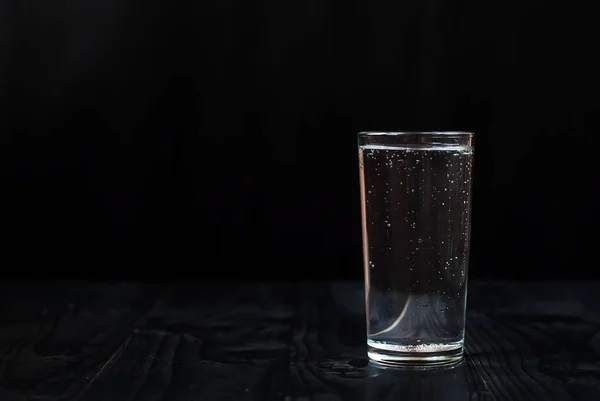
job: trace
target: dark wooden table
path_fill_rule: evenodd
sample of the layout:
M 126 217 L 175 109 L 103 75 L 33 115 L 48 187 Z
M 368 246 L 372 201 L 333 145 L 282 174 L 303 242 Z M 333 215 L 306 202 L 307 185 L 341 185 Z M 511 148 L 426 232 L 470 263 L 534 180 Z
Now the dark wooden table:
M 3 283 L 0 287 L 0 401 L 33 400 L 139 401 L 236 400 L 332 401 L 337 400 L 600 400 L 600 282 L 557 283 L 470 282 L 466 356 L 463 363 L 452 368 L 418 371 L 377 368 L 366 364 L 362 283 L 349 282 L 323 283 L 190 283 L 166 285 L 112 282 L 92 283 L 55 282 L 51 283 Z

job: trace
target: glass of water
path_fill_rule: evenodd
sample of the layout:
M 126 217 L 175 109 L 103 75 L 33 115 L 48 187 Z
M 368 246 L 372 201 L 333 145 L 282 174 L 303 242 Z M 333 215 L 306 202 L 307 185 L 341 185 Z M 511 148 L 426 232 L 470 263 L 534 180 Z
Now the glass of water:
M 473 155 L 472 134 L 464 132 L 364 132 L 359 134 L 359 156 L 366 300 L 368 356 L 372 361 L 385 364 L 416 365 L 431 365 L 451 363 L 462 359 L 464 340 L 471 209 L 471 190 Z

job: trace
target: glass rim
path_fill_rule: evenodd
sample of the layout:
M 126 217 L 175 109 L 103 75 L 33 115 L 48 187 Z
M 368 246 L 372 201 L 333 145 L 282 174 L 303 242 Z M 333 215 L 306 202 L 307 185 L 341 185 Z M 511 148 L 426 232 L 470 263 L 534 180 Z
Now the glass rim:
M 357 134 L 360 136 L 392 136 L 415 135 L 432 135 L 455 136 L 474 136 L 474 133 L 469 131 L 362 131 Z

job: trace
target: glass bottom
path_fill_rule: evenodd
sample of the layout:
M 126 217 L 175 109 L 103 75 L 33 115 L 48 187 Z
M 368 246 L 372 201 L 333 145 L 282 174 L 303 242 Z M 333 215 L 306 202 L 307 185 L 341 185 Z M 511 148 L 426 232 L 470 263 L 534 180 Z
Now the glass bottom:
M 382 342 L 371 340 L 367 340 L 368 350 L 368 356 L 371 361 L 385 365 L 418 366 L 444 365 L 459 362 L 463 356 L 463 341 L 447 343 L 440 343 L 413 345 L 408 345 L 396 344 L 388 342 Z

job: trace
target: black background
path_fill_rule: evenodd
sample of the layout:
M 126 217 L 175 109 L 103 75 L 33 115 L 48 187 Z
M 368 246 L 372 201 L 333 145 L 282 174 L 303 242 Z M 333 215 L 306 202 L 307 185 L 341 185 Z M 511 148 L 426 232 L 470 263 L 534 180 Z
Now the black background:
M 579 4 L 534 1 L 500 2 L 426 0 L 422 2 L 302 0 L 225 0 L 192 3 L 77 0 L 33 2 L 3 0 L 0 4 L 0 226 L 3 274 L 164 279 L 188 277 L 299 278 L 361 278 L 362 272 L 356 132 L 363 130 L 466 130 L 476 132 L 476 143 L 471 276 L 483 278 L 600 278 L 596 254 L 598 211 L 597 136 L 600 131 L 596 12 Z

